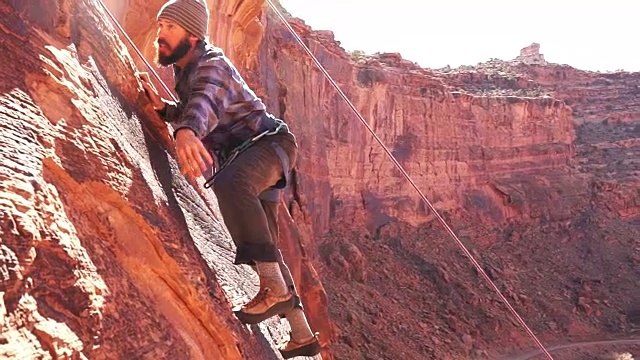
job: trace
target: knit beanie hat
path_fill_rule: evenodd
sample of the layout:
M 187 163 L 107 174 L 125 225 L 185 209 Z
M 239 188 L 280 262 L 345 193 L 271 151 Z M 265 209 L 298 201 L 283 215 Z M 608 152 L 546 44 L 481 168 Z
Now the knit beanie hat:
M 187 31 L 202 40 L 204 40 L 208 30 L 209 11 L 205 0 L 170 0 L 162 6 L 157 16 L 158 20 L 162 18 L 173 21 L 184 28 Z

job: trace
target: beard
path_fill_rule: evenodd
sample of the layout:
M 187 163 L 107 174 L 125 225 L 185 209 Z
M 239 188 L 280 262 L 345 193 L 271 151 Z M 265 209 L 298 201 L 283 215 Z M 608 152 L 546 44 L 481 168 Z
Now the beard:
M 174 63 L 179 60 L 187 54 L 192 47 L 191 43 L 186 35 L 178 44 L 173 50 L 164 40 L 158 40 L 156 45 L 164 45 L 171 52 L 167 55 L 162 55 L 158 49 L 156 62 L 162 66 L 167 66 Z

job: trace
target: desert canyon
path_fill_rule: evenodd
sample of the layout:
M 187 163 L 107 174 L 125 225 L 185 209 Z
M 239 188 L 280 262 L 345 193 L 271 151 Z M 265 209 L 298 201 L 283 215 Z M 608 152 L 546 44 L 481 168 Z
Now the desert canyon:
M 250 268 L 233 266 L 233 247 L 212 191 L 190 185 L 177 169 L 170 128 L 153 113 L 134 74 L 145 66 L 97 0 L 1 0 L 0 5 L 0 243 L 0 359 L 279 359 L 275 347 L 287 338 L 287 325 L 275 318 L 257 326 L 243 326 L 232 316 L 231 307 L 247 300 L 257 291 L 257 277 Z M 539 43 L 525 47 L 511 60 L 496 60 L 459 68 L 425 69 L 395 53 L 347 53 L 328 30 L 313 30 L 300 19 L 288 17 L 288 21 L 540 340 L 549 347 L 586 343 L 553 351 L 554 359 L 613 360 L 616 354 L 640 354 L 640 73 L 586 71 L 546 61 Z M 210 41 L 223 49 L 273 113 L 291 124 L 302 152 L 281 205 L 280 225 L 282 250 L 294 275 L 313 329 L 320 333 L 324 360 L 441 359 L 543 359 L 530 339 L 367 130 L 263 0 L 207 0 L 211 11 Z M 155 16 L 164 0 L 105 0 L 106 5 L 148 61 L 154 58 Z M 170 69 L 156 69 L 171 89 Z

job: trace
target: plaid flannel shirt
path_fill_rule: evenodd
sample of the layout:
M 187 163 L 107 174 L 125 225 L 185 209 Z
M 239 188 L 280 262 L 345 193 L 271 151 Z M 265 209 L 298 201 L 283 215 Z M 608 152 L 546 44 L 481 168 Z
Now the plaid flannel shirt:
M 168 101 L 166 107 L 158 113 L 166 121 L 174 125 L 174 133 L 183 128 L 189 128 L 212 150 L 229 150 L 271 126 L 268 122 L 270 117 L 265 118 L 266 108 L 261 99 L 249 88 L 236 68 L 220 49 L 207 44 L 203 44 L 196 49 L 197 53 L 193 60 L 182 68 L 174 66 L 175 89 L 179 99 L 178 103 Z

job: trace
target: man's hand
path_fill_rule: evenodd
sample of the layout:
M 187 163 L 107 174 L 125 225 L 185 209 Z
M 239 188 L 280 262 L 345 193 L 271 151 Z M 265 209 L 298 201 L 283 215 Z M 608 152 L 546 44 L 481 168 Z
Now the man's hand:
M 143 89 L 147 97 L 155 110 L 162 110 L 166 104 L 162 100 L 157 91 L 151 82 L 148 73 L 144 72 L 139 72 L 136 74 L 141 81 Z
M 211 156 L 205 148 L 201 141 L 197 138 L 194 132 L 188 128 L 184 128 L 177 131 L 176 136 L 176 150 L 182 174 L 187 177 L 196 178 L 203 175 L 201 173 L 207 170 L 207 166 L 211 166 L 213 164 L 213 160 Z

